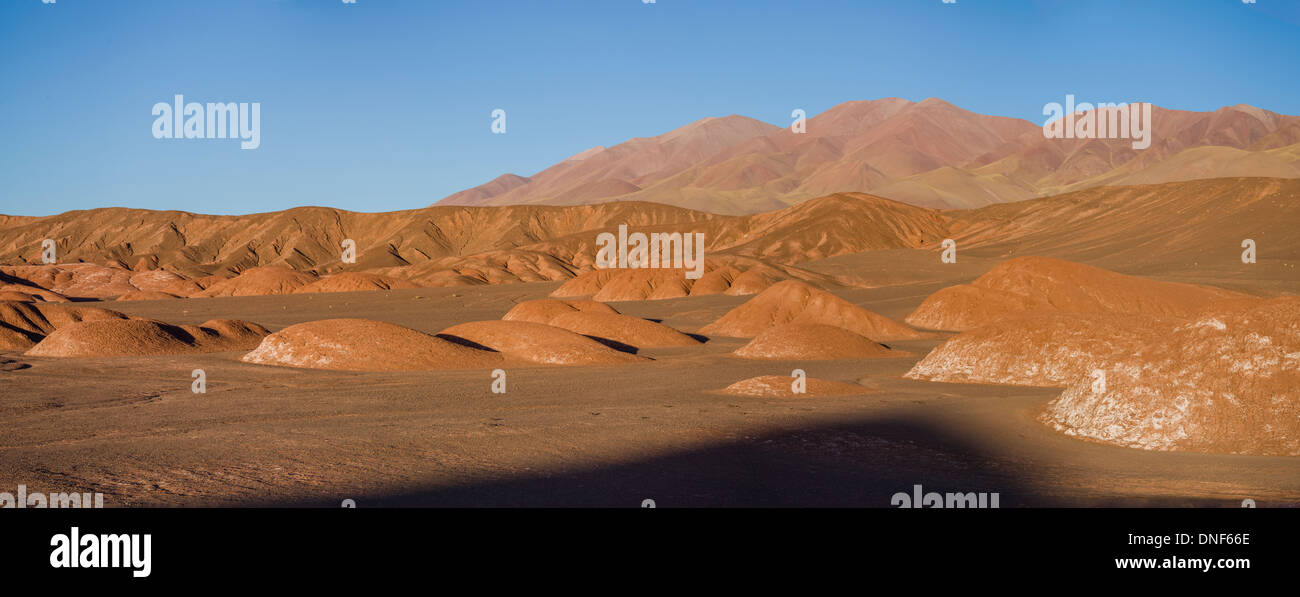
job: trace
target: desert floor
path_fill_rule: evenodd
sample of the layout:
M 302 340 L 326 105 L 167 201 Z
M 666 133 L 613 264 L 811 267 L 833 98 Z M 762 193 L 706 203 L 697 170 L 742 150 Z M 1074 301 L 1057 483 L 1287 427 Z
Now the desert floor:
M 1071 439 L 1033 420 L 1058 389 L 928 383 L 900 377 L 942 339 L 894 343 L 914 357 L 832 361 L 750 361 L 728 356 L 745 341 L 718 337 L 698 347 L 642 351 L 656 361 L 618 366 L 509 368 L 506 394 L 492 394 L 490 371 L 360 373 L 282 368 L 242 363 L 241 352 L 186 356 L 57 359 L 0 353 L 0 426 L 0 491 L 99 491 L 107 506 L 335 506 L 349 498 L 360 506 L 638 506 L 650 498 L 659 506 L 890 506 L 890 496 L 920 483 L 926 491 L 998 492 L 1001 506 L 1237 506 L 1247 497 L 1264 506 L 1300 506 L 1300 468 L 1296 458 L 1149 452 Z M 463 321 L 497 319 L 518 301 L 545 297 L 558 282 L 390 291 L 103 303 L 99 306 L 182 325 L 221 317 L 251 320 L 275 330 L 303 321 L 347 317 L 383 320 L 431 333 Z M 935 267 L 934 252 L 882 251 L 825 260 L 815 268 L 907 273 L 887 286 L 836 293 L 871 310 L 900 320 L 933 291 L 983 274 L 994 262 L 967 258 L 957 266 Z M 730 396 L 716 391 L 753 375 L 788 375 L 797 367 L 816 378 L 859 383 L 880 390 L 870 395 L 785 399 Z M 713 296 L 612 304 L 618 310 L 692 332 L 750 297 Z M 191 393 L 191 370 L 206 370 L 207 394 Z

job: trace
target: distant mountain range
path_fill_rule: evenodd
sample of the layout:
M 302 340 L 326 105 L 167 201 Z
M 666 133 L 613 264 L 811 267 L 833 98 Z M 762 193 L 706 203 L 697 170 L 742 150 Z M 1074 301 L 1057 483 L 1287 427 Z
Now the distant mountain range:
M 438 205 L 570 205 L 620 201 L 649 201 L 721 214 L 749 214 L 783 208 L 812 198 L 840 192 L 863 192 L 929 208 L 969 208 L 1063 193 L 1105 185 L 1133 185 L 1227 177 L 1300 178 L 1300 117 L 1282 115 L 1242 104 L 1209 112 L 1194 112 L 1154 108 L 1151 147 L 1135 151 L 1128 139 L 1045 139 L 1040 125 L 1021 119 L 976 114 L 935 98 L 918 102 L 889 98 L 842 103 L 809 120 L 803 134 L 741 116 L 706 118 L 656 137 L 633 139 L 614 146 L 591 148 L 529 177 L 509 174 L 442 199 Z

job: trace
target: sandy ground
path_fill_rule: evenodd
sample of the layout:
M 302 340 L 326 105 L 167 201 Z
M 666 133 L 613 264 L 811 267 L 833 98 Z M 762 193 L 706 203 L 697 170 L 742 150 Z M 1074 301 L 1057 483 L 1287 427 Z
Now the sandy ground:
M 239 352 L 169 357 L 55 359 L 0 352 L 0 394 L 0 491 L 99 491 L 107 506 L 335 505 L 352 498 L 360 506 L 638 506 L 647 498 L 662 506 L 890 506 L 890 496 L 920 483 L 928 491 L 998 492 L 1002 506 L 1237 506 L 1247 497 L 1264 506 L 1300 506 L 1300 460 L 1293 458 L 1147 452 L 1067 438 L 1032 420 L 1034 415 L 1059 389 L 922 383 L 900 377 L 941 339 L 890 343 L 915 355 L 904 358 L 828 361 L 746 361 L 729 356 L 744 340 L 716 338 L 698 347 L 645 350 L 655 362 L 599 367 L 510 367 L 506 394 L 492 394 L 490 371 L 360 373 L 290 369 L 242 363 Z M 304 321 L 351 316 L 386 321 L 432 333 L 464 321 L 498 318 L 518 301 L 546 296 L 558 283 L 348 293 L 99 303 L 104 307 L 184 325 L 220 317 L 255 321 L 275 330 Z M 825 271 L 848 267 L 881 272 L 881 285 L 899 283 L 883 275 L 910 260 L 915 284 L 836 292 L 849 300 L 899 321 L 935 289 L 976 278 L 996 262 L 971 259 L 944 270 L 933 266 L 933 254 L 885 251 L 855 260 L 838 258 L 813 265 Z M 797 399 L 737 397 L 716 392 L 736 381 L 760 375 L 787 375 L 797 367 L 816 378 L 869 385 L 878 393 Z M 694 332 L 748 297 L 711 296 L 613 304 L 618 310 Z M 191 370 L 206 370 L 207 394 L 191 393 Z

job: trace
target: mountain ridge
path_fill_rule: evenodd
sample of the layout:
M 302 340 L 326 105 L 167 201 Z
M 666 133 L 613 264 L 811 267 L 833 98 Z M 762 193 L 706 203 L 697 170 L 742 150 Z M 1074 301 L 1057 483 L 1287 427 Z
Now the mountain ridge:
M 807 119 L 805 134 L 735 115 L 702 119 L 657 136 L 636 138 L 608 148 L 592 148 L 529 177 L 515 177 L 507 188 L 499 179 L 444 197 L 435 205 L 582 204 L 616 201 L 649 201 L 733 216 L 768 211 L 836 192 L 864 192 L 919 206 L 938 208 L 971 208 L 1103 186 L 1169 182 L 1209 178 L 1258 176 L 1300 178 L 1300 116 L 1288 116 L 1242 104 L 1205 112 L 1152 108 L 1151 147 L 1134 150 L 1129 139 L 1045 139 L 1040 126 L 1024 119 L 978 114 L 936 97 L 914 102 L 899 98 L 847 101 Z M 1218 154 L 1204 148 L 1224 148 Z

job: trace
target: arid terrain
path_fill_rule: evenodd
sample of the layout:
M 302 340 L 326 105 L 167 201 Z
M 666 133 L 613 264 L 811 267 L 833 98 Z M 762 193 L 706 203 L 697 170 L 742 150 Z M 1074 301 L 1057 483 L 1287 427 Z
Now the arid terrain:
M 1284 178 L 1219 178 L 1084 190 L 971 209 L 931 209 L 863 193 L 833 193 L 761 213 L 728 215 L 633 201 L 585 205 L 453 206 L 372 215 L 316 207 L 242 217 L 107 208 L 40 218 L 0 217 L 0 490 L 102 492 L 106 506 L 336 505 L 349 498 L 361 506 L 641 506 L 850 506 L 889 507 L 892 494 L 920 485 L 931 491 L 999 492 L 1001 507 L 1195 505 L 1300 506 L 1300 181 Z M 622 224 L 643 232 L 705 234 L 704 276 L 692 280 L 683 269 L 597 269 L 595 237 Z M 762 135 L 762 129 L 732 122 L 728 135 Z M 54 240 L 56 264 L 42 263 L 43 239 Z M 355 264 L 339 256 L 345 239 L 356 242 Z M 1242 262 L 1247 238 L 1255 249 L 1254 263 Z M 888 112 L 943 108 L 924 102 Z

